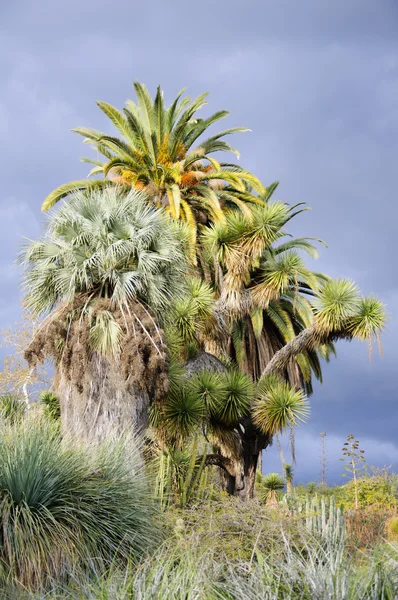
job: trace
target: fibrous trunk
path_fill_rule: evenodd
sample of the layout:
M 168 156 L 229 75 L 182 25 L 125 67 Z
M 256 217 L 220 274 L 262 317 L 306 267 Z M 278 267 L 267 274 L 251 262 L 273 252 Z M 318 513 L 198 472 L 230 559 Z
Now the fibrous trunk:
M 87 366 L 87 375 L 80 381 L 74 381 L 63 375 L 62 371 L 58 371 L 56 379 L 56 388 L 60 402 L 62 430 L 66 433 L 77 435 L 84 439 L 93 439 L 100 441 L 109 436 L 117 437 L 126 431 L 141 432 L 148 427 L 148 418 L 149 394 L 144 388 L 128 384 L 120 373 L 120 367 L 117 362 L 108 360 L 97 354 L 93 354 L 90 362 Z

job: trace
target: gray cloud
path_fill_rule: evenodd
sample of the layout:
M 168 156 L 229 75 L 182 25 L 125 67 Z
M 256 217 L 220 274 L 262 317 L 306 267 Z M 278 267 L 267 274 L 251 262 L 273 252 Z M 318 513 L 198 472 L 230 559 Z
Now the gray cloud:
M 57 184 L 85 176 L 87 168 L 77 160 L 85 152 L 79 137 L 69 133 L 73 126 L 109 127 L 94 102 L 102 98 L 120 107 L 132 93 L 132 81 L 139 78 L 153 90 L 160 82 L 169 100 L 185 85 L 192 96 L 209 90 L 209 106 L 205 110 L 231 109 L 230 125 L 247 124 L 253 131 L 234 140 L 241 151 L 241 162 L 267 182 L 281 179 L 279 197 L 291 203 L 306 201 L 312 208 L 292 225 L 293 234 L 318 236 L 328 243 L 315 267 L 334 276 L 349 276 L 357 281 L 364 293 L 375 292 L 386 303 L 393 317 L 384 338 L 385 358 L 369 365 L 366 347 L 355 344 L 340 344 L 337 359 L 325 368 L 325 383 L 317 388 L 312 400 L 313 413 L 300 438 L 298 473 L 312 479 L 311 446 L 305 440 L 315 439 L 324 430 L 339 439 L 350 432 L 366 438 L 376 461 L 384 460 L 377 448 L 391 448 L 391 461 L 398 465 L 395 447 L 398 397 L 394 368 L 398 358 L 396 346 L 398 327 L 394 312 L 398 297 L 398 277 L 392 262 L 395 250 L 398 131 L 398 5 L 392 0 L 336 0 L 332 3 L 326 0 L 221 2 L 190 5 L 177 0 L 172 3 L 156 2 L 143 6 L 123 0 L 114 7 L 100 1 L 57 3 L 41 0 L 34 3 L 20 0 L 16 9 L 8 2 L 1 10 L 0 67 L 3 79 L 0 101 L 0 133 L 2 141 L 2 187 L 0 219 L 2 302 L 0 309 L 0 326 L 8 326 L 19 313 L 18 274 L 12 265 L 22 236 L 38 237 L 44 221 L 39 209 L 43 199 Z

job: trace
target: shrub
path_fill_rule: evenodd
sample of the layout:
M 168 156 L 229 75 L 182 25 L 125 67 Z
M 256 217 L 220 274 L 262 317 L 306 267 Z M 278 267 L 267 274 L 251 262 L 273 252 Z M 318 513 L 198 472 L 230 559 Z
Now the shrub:
M 398 541 L 398 518 L 397 516 L 393 516 L 388 519 L 386 523 L 386 530 L 387 536 L 390 541 Z
M 385 529 L 387 520 L 391 516 L 391 512 L 388 508 L 384 509 L 379 507 L 368 507 L 346 512 L 347 532 L 347 539 L 349 548 L 353 550 L 358 549 L 365 549 L 374 546 L 384 540 L 386 533 Z
M 254 500 L 244 503 L 236 497 L 227 497 L 220 501 L 207 501 L 201 504 L 197 504 L 186 510 L 170 509 L 166 515 L 169 532 L 186 545 L 200 547 L 203 552 L 210 551 L 213 557 L 221 563 L 226 562 L 250 561 L 254 549 L 265 554 L 270 553 L 278 554 L 283 543 L 283 538 L 294 540 L 298 545 L 302 535 L 307 536 L 304 527 L 300 528 L 297 523 L 290 519 L 281 511 L 268 508 Z
M 84 568 L 112 560 L 126 560 L 131 556 L 139 558 L 153 547 L 158 535 L 153 519 L 155 515 L 136 445 L 127 439 L 116 444 L 84 447 L 60 437 L 57 426 L 36 417 L 31 417 L 16 425 L 4 425 L 0 437 L 0 507 L 1 531 L 0 544 L 1 560 L 0 577 L 3 581 L 7 578 L 16 579 L 28 587 L 38 587 L 51 577 L 59 578 L 72 568 Z

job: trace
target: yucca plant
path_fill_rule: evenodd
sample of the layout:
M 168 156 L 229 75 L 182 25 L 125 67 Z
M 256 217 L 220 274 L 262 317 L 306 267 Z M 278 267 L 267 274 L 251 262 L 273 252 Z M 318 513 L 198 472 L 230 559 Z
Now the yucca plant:
M 110 427 L 123 429 L 134 424 L 140 429 L 146 426 L 149 397 L 156 397 L 168 392 L 168 356 L 161 324 L 170 302 L 183 294 L 185 286 L 186 263 L 185 259 L 186 239 L 183 226 L 170 220 L 162 211 L 148 205 L 143 194 L 135 191 L 123 193 L 117 186 L 88 194 L 78 193 L 57 212 L 50 215 L 46 234 L 42 240 L 27 244 L 20 257 L 25 269 L 24 285 L 26 304 L 37 314 L 48 314 L 24 355 L 33 367 L 47 356 L 54 360 L 57 371 L 57 394 L 60 401 L 63 426 L 67 430 L 103 438 Z
M 262 489 L 261 500 L 265 502 L 267 506 L 278 506 L 278 492 L 284 489 L 285 485 L 285 481 L 277 473 L 271 473 L 262 478 Z
M 50 578 L 61 578 L 77 566 L 83 570 L 96 565 L 102 568 L 109 560 L 127 561 L 132 554 L 137 559 L 145 555 L 158 539 L 158 532 L 154 521 L 155 511 L 146 477 L 142 470 L 140 454 L 133 439 L 129 438 L 101 446 L 80 446 L 75 440 L 61 439 L 56 425 L 31 417 L 19 424 L 2 426 L 0 440 L 0 476 L 1 504 L 0 515 L 2 527 L 0 579 L 16 580 L 27 587 L 40 587 Z
M 341 339 L 367 341 L 369 345 L 369 353 L 371 358 L 372 342 L 377 341 L 381 353 L 380 335 L 386 324 L 387 317 L 384 305 L 378 300 L 372 296 L 362 297 L 358 288 L 353 282 L 347 279 L 339 279 L 326 281 L 315 296 L 315 315 L 313 324 L 303 330 L 274 355 L 264 370 L 263 375 L 283 372 L 291 360 L 299 355 L 308 348 L 312 349 L 329 342 Z
M 293 493 L 293 483 L 294 471 L 292 465 L 288 463 L 284 463 L 284 474 L 286 482 L 287 491 L 288 495 Z
M 53 421 L 58 422 L 61 416 L 60 405 L 59 399 L 54 392 L 48 390 L 46 391 L 42 391 L 39 395 L 39 404 L 43 406 L 45 416 L 49 419 Z

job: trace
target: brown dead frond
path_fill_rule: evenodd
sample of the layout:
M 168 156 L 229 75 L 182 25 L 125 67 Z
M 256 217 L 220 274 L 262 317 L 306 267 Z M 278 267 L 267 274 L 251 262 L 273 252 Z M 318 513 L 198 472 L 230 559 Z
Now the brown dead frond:
M 155 399 L 163 397 L 168 392 L 168 376 L 169 362 L 168 351 L 163 340 L 163 333 L 146 307 L 139 303 L 133 303 L 124 311 L 115 308 L 110 299 L 100 299 L 89 303 L 82 297 L 76 299 L 71 303 L 61 305 L 37 330 L 25 353 L 25 357 L 31 367 L 35 367 L 47 358 L 53 359 L 59 375 L 82 391 L 84 384 L 90 381 L 91 374 L 90 369 L 96 357 L 99 353 L 93 349 L 90 340 L 90 331 L 97 318 L 105 312 L 110 313 L 121 332 L 116 351 L 105 356 L 106 360 L 114 366 L 128 388 L 134 389 L 138 387 L 144 389 Z

